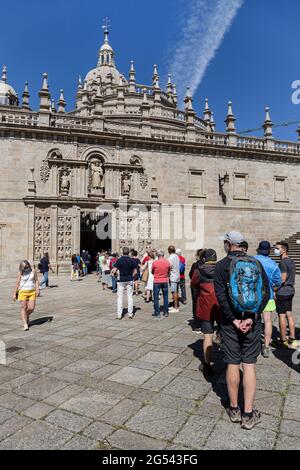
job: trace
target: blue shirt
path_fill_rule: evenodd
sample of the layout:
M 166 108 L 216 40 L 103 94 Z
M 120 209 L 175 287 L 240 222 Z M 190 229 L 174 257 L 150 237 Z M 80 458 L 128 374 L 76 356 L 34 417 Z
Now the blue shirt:
M 270 291 L 270 300 L 274 300 L 274 287 L 280 287 L 282 283 L 281 273 L 277 263 L 268 256 L 258 255 L 254 256 L 262 265 L 267 275 L 269 281 Z
M 137 270 L 137 260 L 132 258 L 128 256 L 123 256 L 119 258 L 115 264 L 115 267 L 119 270 L 120 274 L 120 277 L 119 282 L 129 282 L 133 281 L 133 273 L 136 268 Z

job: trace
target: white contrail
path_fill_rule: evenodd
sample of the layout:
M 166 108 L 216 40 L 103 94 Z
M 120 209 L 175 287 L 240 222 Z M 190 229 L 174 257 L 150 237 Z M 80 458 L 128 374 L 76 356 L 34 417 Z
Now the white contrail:
M 244 0 L 190 0 L 191 4 L 186 18 L 181 21 L 182 25 L 180 34 L 178 39 L 173 46 L 172 61 L 170 65 L 170 71 L 172 75 L 172 82 L 177 84 L 179 99 L 183 99 L 186 91 L 186 86 L 190 86 L 191 94 L 195 93 L 203 78 L 209 64 L 214 57 L 234 19 L 243 3 Z

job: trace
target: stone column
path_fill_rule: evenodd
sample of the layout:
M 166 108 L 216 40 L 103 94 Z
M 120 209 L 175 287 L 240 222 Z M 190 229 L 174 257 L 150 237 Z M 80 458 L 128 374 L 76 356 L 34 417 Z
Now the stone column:
M 50 248 L 50 253 L 49 253 L 51 261 L 56 263 L 57 261 L 57 232 L 58 226 L 57 228 L 58 222 L 58 209 L 57 205 L 52 205 L 50 211 L 50 220 L 51 224 L 50 229 L 50 239 L 51 243 Z
M 80 253 L 80 240 L 81 220 L 81 214 L 80 207 L 76 206 L 73 206 L 72 211 L 72 249 L 73 253 Z
M 27 241 L 27 259 L 31 261 L 35 260 L 34 259 L 34 240 L 35 220 L 35 207 L 32 203 L 32 205 L 28 205 L 28 220 Z

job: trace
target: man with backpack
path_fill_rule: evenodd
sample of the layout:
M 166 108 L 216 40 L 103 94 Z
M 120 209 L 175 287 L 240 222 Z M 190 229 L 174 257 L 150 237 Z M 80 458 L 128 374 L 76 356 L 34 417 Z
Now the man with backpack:
M 180 295 L 181 303 L 186 306 L 187 301 L 186 292 L 185 277 L 186 263 L 186 259 L 182 256 L 182 252 L 180 248 L 176 249 L 176 253 L 179 258 L 180 262 L 179 271 L 180 269 L 180 279 L 179 283 L 180 291 Z
M 224 357 L 224 361 L 227 365 L 226 380 L 230 402 L 227 412 L 232 422 L 241 424 L 242 428 L 250 430 L 261 421 L 260 413 L 253 408 L 256 386 L 255 364 L 261 351 L 261 336 L 262 330 L 261 313 L 265 308 L 269 299 L 270 293 L 268 278 L 260 262 L 254 258 L 246 255 L 241 245 L 245 240 L 242 234 L 236 231 L 232 231 L 223 235 L 224 249 L 227 256 L 216 264 L 214 279 L 215 293 L 221 309 L 221 333 L 222 343 L 221 348 Z M 238 394 L 240 379 L 240 367 L 242 363 L 243 369 L 244 409 L 243 415 L 238 405 Z

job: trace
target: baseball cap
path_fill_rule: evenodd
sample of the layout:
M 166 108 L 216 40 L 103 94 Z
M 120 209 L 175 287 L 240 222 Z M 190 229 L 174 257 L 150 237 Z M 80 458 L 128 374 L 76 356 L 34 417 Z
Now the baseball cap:
M 260 254 L 265 255 L 269 255 L 271 249 L 271 245 L 269 241 L 261 241 L 258 246 L 257 251 Z
M 205 258 L 205 261 L 216 261 L 217 259 L 217 255 L 215 250 L 211 249 L 206 249 L 203 254 L 203 258 Z
M 183 254 L 182 253 L 181 249 L 177 248 L 176 250 L 176 254 L 179 255 Z
M 218 238 L 223 241 L 227 241 L 232 244 L 234 245 L 238 245 L 244 241 L 245 241 L 245 239 L 243 235 L 240 232 L 236 231 L 230 231 Z

